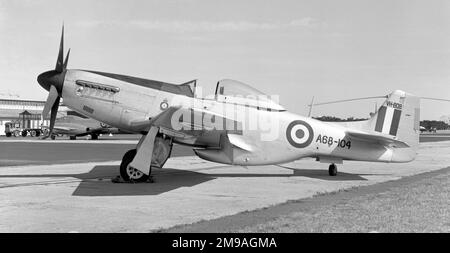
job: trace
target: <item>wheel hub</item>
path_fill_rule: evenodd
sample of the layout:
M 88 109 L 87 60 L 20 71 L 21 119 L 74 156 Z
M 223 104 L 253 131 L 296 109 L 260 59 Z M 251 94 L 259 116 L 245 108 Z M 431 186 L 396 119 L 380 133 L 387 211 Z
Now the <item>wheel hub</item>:
M 140 171 L 130 166 L 126 169 L 127 173 L 130 179 L 138 179 L 142 177 L 143 175 L 144 174 Z

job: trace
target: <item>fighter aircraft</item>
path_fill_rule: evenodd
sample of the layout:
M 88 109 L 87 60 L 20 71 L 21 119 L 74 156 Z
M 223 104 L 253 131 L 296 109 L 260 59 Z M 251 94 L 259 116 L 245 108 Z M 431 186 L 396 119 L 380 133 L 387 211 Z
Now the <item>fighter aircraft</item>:
M 89 135 L 92 140 L 97 140 L 99 135 L 102 134 L 118 133 L 118 128 L 112 128 L 105 124 L 90 118 L 84 118 L 72 115 L 68 115 L 61 118 L 56 119 L 51 136 L 50 131 L 48 127 L 43 126 L 44 132 L 44 137 L 49 137 L 54 140 L 56 136 L 63 135 L 68 135 L 71 140 L 75 140 L 77 136 L 78 137 L 85 136 Z
M 174 143 L 192 146 L 197 156 L 210 161 L 241 166 L 282 164 L 307 157 L 311 157 L 322 163 L 328 163 L 329 176 L 337 176 L 337 164 L 341 164 L 344 160 L 380 162 L 409 162 L 415 158 L 419 139 L 419 126 L 420 98 L 405 92 L 397 90 L 386 96 L 386 100 L 372 117 L 365 121 L 338 123 L 323 122 L 289 112 L 268 96 L 244 83 L 227 79 L 218 82 L 214 96 L 200 97 L 196 92 L 196 80 L 179 85 L 117 74 L 89 70 L 67 69 L 70 50 L 63 60 L 64 26 L 55 69 L 40 74 L 37 79 L 38 83 L 49 92 L 43 115 L 51 111 L 50 132 L 52 132 L 59 103 L 62 97 L 68 107 L 80 113 L 112 126 L 143 135 L 136 147 L 124 154 L 120 167 L 120 174 L 125 181 L 147 181 L 153 168 L 162 168 L 169 157 Z

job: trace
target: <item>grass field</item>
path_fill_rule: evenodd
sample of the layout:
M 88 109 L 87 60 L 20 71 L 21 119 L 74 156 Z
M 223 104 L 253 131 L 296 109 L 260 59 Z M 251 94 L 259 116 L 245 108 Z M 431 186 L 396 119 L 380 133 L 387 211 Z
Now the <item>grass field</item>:
M 446 232 L 450 232 L 450 168 L 446 168 L 440 173 L 433 173 L 418 180 L 410 180 L 391 187 L 389 186 L 384 189 L 376 189 L 366 194 L 338 193 L 333 201 L 321 201 L 319 196 L 318 202 L 313 204 L 314 208 L 308 208 L 296 211 L 294 202 L 291 213 L 263 223 L 241 228 L 238 232 Z M 333 198 L 332 194 L 326 199 Z

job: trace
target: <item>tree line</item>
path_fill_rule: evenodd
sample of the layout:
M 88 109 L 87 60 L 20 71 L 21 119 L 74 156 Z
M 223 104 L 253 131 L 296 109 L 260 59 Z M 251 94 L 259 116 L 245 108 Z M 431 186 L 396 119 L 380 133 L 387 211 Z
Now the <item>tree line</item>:
M 321 121 L 334 122 L 341 122 L 356 121 L 360 121 L 367 120 L 367 118 L 360 118 L 348 117 L 347 119 L 343 119 L 333 116 L 321 116 L 319 117 L 313 117 L 313 118 Z
M 425 129 L 430 129 L 434 128 L 437 130 L 443 130 L 450 129 L 450 125 L 444 122 L 445 121 L 427 120 L 422 120 L 424 121 L 420 121 L 420 126 L 427 128 Z

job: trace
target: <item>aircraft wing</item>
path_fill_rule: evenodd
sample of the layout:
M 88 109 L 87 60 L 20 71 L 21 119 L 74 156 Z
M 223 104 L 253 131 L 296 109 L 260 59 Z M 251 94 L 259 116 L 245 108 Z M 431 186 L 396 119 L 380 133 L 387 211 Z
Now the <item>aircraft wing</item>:
M 52 132 L 57 133 L 66 133 L 74 130 L 76 129 L 68 127 L 60 126 L 54 126 L 54 131 Z
M 235 126 L 234 129 L 239 129 L 239 122 L 227 118 L 223 115 L 215 113 L 210 111 L 198 109 L 175 107 L 171 107 L 149 120 L 142 120 L 132 121 L 130 126 L 138 132 L 147 132 L 151 126 L 159 127 L 161 132 L 173 137 L 191 137 L 196 135 L 200 131 L 205 132 L 203 131 L 216 130 L 213 125 L 211 125 L 206 121 L 201 120 L 207 117 L 214 118 L 214 122 L 221 120 L 220 122 L 223 122 L 223 126 Z M 179 115 L 190 115 L 189 119 L 183 118 L 183 121 L 178 121 Z M 239 130 L 229 130 L 228 133 L 239 133 Z M 176 123 L 176 128 L 173 127 L 173 123 Z
M 163 129 L 167 129 L 172 131 L 172 133 L 169 132 L 165 134 L 167 134 L 174 137 L 181 137 L 185 134 L 179 133 L 178 134 L 179 131 L 174 130 L 171 125 L 171 119 L 175 111 L 179 109 L 178 107 L 169 107 L 168 109 L 162 112 L 156 116 L 148 120 L 136 120 L 131 122 L 131 126 L 135 131 L 140 132 L 148 132 L 151 126 L 156 126 Z
M 410 146 L 404 142 L 395 139 L 389 136 L 381 134 L 372 133 L 368 133 L 360 131 L 347 130 L 346 132 L 347 136 L 351 139 L 355 139 L 361 141 L 371 142 L 375 142 L 383 144 L 387 146 L 393 146 L 401 148 L 408 147 Z
M 70 131 L 74 129 L 69 127 L 68 127 L 54 126 L 54 129 L 64 131 Z
M 110 133 L 109 128 L 101 127 L 97 127 L 99 128 L 93 128 L 88 131 L 85 132 L 88 134 L 106 134 Z

